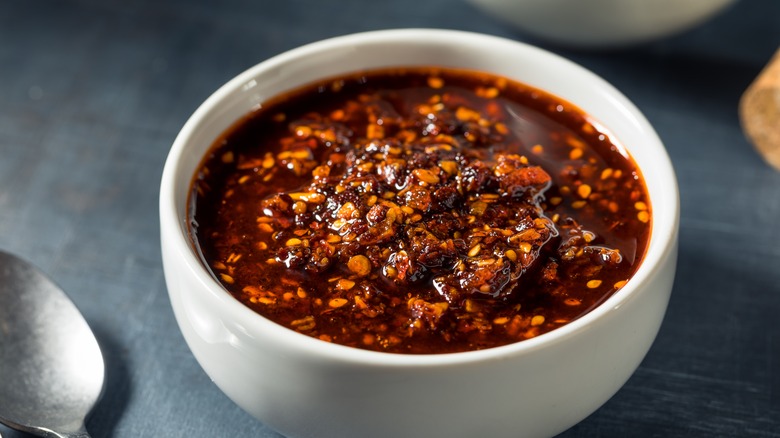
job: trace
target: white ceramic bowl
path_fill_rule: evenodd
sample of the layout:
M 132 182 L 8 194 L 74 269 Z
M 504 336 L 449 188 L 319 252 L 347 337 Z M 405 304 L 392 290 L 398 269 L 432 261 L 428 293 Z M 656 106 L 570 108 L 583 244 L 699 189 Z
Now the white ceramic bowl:
M 349 437 L 525 437 L 554 435 L 579 422 L 608 400 L 634 372 L 653 342 L 665 313 L 675 272 L 678 219 L 678 194 L 675 176 L 663 144 L 641 113 L 621 94 L 599 77 L 564 59 L 528 45 L 485 35 L 443 30 L 392 30 L 350 35 L 308 45 L 274 57 L 239 75 L 210 96 L 185 124 L 172 147 L 163 173 L 160 203 L 162 251 L 166 281 L 176 319 L 193 354 L 214 383 L 237 404 L 269 426 L 290 437 L 344 438 Z M 270 97 L 315 80 L 357 70 L 395 65 L 434 65 L 490 71 L 547 90 L 581 107 L 608 128 L 630 151 L 646 178 L 654 216 L 651 241 L 642 265 L 626 286 L 591 313 L 557 330 L 520 343 L 487 350 L 441 355 L 401 355 L 360 350 L 327 343 L 293 332 L 258 315 L 228 294 L 205 270 L 188 237 L 186 209 L 192 175 L 211 143 L 231 124 Z
M 681 32 L 704 22 L 736 0 L 468 0 L 490 14 L 531 34 L 554 43 L 581 48 L 608 48 L 625 46 L 649 41 Z

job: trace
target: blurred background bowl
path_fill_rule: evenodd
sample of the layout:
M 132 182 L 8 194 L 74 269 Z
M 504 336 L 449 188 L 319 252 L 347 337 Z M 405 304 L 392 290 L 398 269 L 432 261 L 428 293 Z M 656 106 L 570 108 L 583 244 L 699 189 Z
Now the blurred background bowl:
M 701 24 L 721 11 L 736 0 L 468 0 L 473 5 L 531 35 L 555 44 L 578 48 L 614 48 L 647 42 L 681 32 Z

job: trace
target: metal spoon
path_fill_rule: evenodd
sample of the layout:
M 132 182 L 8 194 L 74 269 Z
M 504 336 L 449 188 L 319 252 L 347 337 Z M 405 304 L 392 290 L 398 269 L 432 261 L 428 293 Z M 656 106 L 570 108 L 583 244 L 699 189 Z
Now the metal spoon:
M 44 437 L 59 438 L 88 438 L 84 420 L 101 395 L 104 378 L 104 361 L 96 340 L 86 321 L 64 292 L 33 265 L 10 254 L 0 251 L 0 422 L 12 428 Z

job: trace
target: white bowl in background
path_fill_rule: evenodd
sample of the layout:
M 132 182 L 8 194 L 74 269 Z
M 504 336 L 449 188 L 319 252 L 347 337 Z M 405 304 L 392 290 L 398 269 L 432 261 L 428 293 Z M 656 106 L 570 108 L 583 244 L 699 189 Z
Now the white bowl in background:
M 578 48 L 591 48 L 595 49 L 619 47 L 646 42 L 687 30 L 708 20 L 736 0 L 468 0 L 494 17 L 509 23 L 530 34 L 553 43 Z
M 679 213 L 676 179 L 665 148 L 643 115 L 624 96 L 599 77 L 565 59 L 528 45 L 495 37 L 458 31 L 412 29 L 371 32 L 334 38 L 294 49 L 254 66 L 220 88 L 199 107 L 183 127 L 171 149 L 163 172 L 160 197 L 161 242 L 166 282 L 177 322 L 194 356 L 211 379 L 233 401 L 267 425 L 290 437 L 346 438 L 351 437 L 526 437 L 555 435 L 582 420 L 608 400 L 634 372 L 652 344 L 665 313 L 675 272 Z M 508 77 L 548 91 L 580 107 L 605 127 L 630 151 L 646 180 L 653 212 L 652 234 L 644 261 L 627 285 L 590 313 L 554 331 L 515 344 L 479 351 L 437 355 L 404 355 L 367 351 L 323 342 L 295 332 L 267 320 L 232 297 L 207 271 L 193 247 L 188 232 L 187 202 L 191 181 L 200 161 L 215 139 L 237 120 L 273 96 L 323 78 L 364 69 L 415 65 L 432 65 L 480 70 Z

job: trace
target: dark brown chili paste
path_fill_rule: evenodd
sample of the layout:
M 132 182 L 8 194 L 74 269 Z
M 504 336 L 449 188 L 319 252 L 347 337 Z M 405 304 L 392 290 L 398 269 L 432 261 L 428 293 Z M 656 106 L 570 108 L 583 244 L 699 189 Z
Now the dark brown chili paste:
M 415 68 L 372 72 L 331 80 L 279 97 L 237 124 L 216 142 L 194 181 L 191 232 L 214 276 L 238 299 L 262 315 L 293 330 L 327 341 L 367 349 L 400 353 L 443 353 L 490 348 L 537 336 L 580 317 L 621 287 L 637 268 L 650 234 L 650 212 L 645 188 L 633 161 L 577 108 L 542 91 L 483 73 Z

